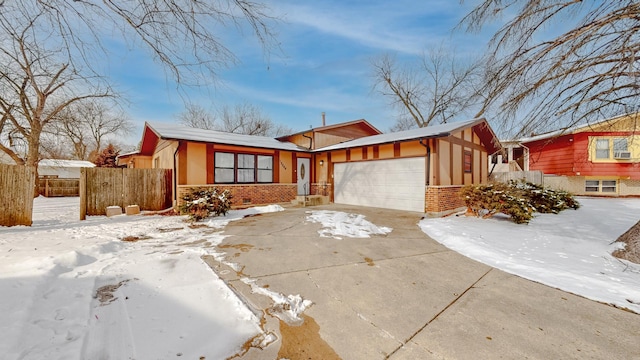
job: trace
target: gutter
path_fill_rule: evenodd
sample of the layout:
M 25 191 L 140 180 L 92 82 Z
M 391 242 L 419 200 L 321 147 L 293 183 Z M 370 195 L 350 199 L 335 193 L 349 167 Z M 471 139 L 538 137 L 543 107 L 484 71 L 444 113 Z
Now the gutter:
M 310 141 L 309 145 L 308 150 L 312 150 L 313 142 L 313 138 L 309 136 L 308 136 L 303 133 L 302 136 L 305 138 L 309 139 Z

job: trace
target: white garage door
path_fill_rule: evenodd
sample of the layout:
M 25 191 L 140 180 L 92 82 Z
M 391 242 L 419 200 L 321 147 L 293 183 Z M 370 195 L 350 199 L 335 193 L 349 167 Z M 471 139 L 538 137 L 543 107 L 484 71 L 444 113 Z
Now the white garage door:
M 345 204 L 424 212 L 425 206 L 425 158 L 406 158 L 404 159 L 380 160 L 344 163 L 337 163 L 334 167 L 334 181 L 335 185 L 334 202 L 340 204 Z

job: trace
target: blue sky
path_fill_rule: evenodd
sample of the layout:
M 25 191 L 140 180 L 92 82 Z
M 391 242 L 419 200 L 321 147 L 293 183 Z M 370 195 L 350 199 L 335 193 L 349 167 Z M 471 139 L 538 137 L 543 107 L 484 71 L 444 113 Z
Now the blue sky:
M 425 50 L 443 45 L 454 47 L 460 57 L 476 55 L 484 50 L 487 36 L 468 34 L 459 29 L 452 34 L 452 30 L 471 7 L 468 0 L 462 6 L 457 0 L 339 1 L 318 1 L 266 0 L 273 14 L 281 19 L 275 28 L 281 48 L 266 56 L 256 39 L 248 32 L 239 35 L 235 28 L 223 30 L 220 38 L 238 57 L 239 63 L 228 69 L 221 70 L 215 85 L 206 88 L 186 89 L 189 101 L 212 110 L 225 104 L 233 105 L 245 102 L 259 106 L 274 122 L 286 125 L 297 131 L 321 125 L 321 112 L 325 112 L 328 124 L 364 118 L 382 131 L 387 131 L 395 122 L 395 111 L 388 104 L 388 100 L 374 91 L 370 60 L 385 53 L 394 53 L 399 61 L 415 61 Z M 176 115 L 184 109 L 184 98 L 162 68 L 156 64 L 141 50 L 115 47 L 109 66 L 111 75 L 129 101 L 127 111 L 137 126 L 126 142 L 133 145 L 140 139 L 142 126 L 146 120 L 152 121 L 173 122 Z

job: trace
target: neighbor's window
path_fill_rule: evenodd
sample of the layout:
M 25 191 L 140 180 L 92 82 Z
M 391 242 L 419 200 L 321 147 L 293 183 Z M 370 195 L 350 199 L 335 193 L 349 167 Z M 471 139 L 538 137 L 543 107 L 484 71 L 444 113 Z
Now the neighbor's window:
M 271 156 L 257 155 L 257 181 L 261 183 L 268 183 L 273 182 L 273 157 Z
M 214 177 L 216 183 L 233 183 L 235 179 L 234 173 L 234 169 L 235 157 L 233 153 L 229 153 L 215 152 L 214 163 L 215 166 L 214 171 Z
M 585 183 L 585 191 L 588 192 L 597 192 L 599 191 L 600 181 L 598 180 L 586 180 Z
M 607 139 L 597 139 L 596 142 L 596 159 L 609 159 L 610 155 L 609 140 Z
M 471 173 L 472 171 L 472 152 L 470 151 L 465 151 L 464 154 L 464 172 L 467 173 Z
M 611 192 L 615 193 L 616 191 L 617 180 L 603 180 L 602 183 L 601 191 L 604 192 Z
M 617 180 L 585 180 L 585 192 L 589 192 L 615 193 L 617 188 Z
M 238 176 L 237 183 L 251 183 L 255 182 L 255 155 L 251 154 L 238 154 Z
M 627 151 L 628 151 L 628 146 L 627 139 L 625 138 L 615 138 L 613 141 L 613 148 L 614 152 Z

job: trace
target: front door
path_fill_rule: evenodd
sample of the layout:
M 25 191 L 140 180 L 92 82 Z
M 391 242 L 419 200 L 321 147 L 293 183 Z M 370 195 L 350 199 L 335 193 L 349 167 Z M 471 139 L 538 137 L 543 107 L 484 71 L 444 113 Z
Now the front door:
M 311 173 L 310 168 L 310 159 L 306 158 L 297 158 L 297 194 L 300 195 L 305 195 L 305 196 L 310 194 L 310 181 L 309 181 Z

